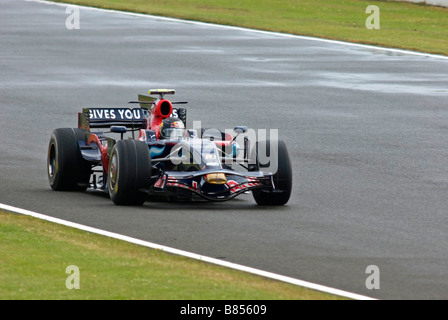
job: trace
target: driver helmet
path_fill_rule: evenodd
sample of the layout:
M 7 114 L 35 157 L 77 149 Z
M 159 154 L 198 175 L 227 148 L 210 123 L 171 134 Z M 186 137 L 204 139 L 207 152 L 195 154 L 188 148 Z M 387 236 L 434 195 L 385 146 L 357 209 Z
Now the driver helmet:
M 162 139 L 174 139 L 181 138 L 186 136 L 184 123 L 180 119 L 172 117 L 170 117 L 163 120 L 160 126 L 159 138 Z

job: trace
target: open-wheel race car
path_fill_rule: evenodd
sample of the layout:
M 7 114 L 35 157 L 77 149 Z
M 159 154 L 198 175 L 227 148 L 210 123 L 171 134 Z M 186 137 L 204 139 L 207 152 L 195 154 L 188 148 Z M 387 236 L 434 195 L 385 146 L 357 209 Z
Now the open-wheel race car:
M 107 192 L 114 203 L 118 205 L 142 205 L 146 200 L 164 198 L 173 201 L 193 201 L 197 200 L 224 201 L 232 199 L 241 194 L 251 192 L 258 205 L 285 205 L 290 197 L 292 185 L 292 174 L 291 163 L 285 143 L 276 139 L 272 140 L 252 141 L 244 134 L 249 130 L 244 126 L 236 126 L 231 133 L 226 131 L 186 129 L 186 109 L 172 107 L 187 102 L 173 102 L 165 98 L 166 95 L 175 94 L 175 90 L 158 89 L 149 91 L 149 96 L 138 94 L 138 101 L 129 101 L 140 106 L 133 108 L 85 108 L 78 115 L 78 128 L 59 128 L 54 130 L 49 142 L 47 162 L 49 184 L 54 191 L 84 191 L 89 188 Z

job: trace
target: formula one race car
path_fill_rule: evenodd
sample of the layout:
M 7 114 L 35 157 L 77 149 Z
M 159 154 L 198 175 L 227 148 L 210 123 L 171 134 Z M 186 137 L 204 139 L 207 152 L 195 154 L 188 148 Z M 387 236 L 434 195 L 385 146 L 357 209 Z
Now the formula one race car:
M 141 205 L 149 199 L 166 198 L 172 201 L 193 201 L 197 200 L 222 201 L 230 200 L 243 193 L 251 192 L 258 205 L 285 205 L 290 197 L 292 185 L 292 173 L 291 164 L 285 142 L 274 139 L 261 141 L 251 141 L 245 134 L 249 130 L 244 126 L 237 126 L 231 131 L 186 129 L 186 108 L 173 108 L 173 105 L 187 102 L 171 102 L 164 95 L 174 94 L 175 90 L 158 89 L 149 91 L 149 96 L 139 95 L 138 101 L 129 101 L 140 106 L 135 108 L 86 108 L 78 114 L 78 128 L 61 128 L 54 130 L 49 143 L 47 165 L 49 182 L 52 189 L 58 190 L 84 191 L 89 188 L 108 192 L 113 202 L 118 205 Z

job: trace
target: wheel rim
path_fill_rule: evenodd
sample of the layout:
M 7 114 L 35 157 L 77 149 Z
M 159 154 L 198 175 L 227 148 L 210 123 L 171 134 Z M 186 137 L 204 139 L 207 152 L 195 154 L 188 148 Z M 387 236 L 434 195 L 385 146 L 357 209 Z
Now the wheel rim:
M 117 157 L 114 153 L 110 162 L 109 175 L 109 177 L 110 189 L 114 191 L 117 185 L 118 177 L 118 172 Z
M 55 146 L 53 143 L 50 148 L 49 158 L 48 163 L 48 173 L 50 177 L 50 178 L 54 178 L 57 168 L 56 154 L 55 150 Z

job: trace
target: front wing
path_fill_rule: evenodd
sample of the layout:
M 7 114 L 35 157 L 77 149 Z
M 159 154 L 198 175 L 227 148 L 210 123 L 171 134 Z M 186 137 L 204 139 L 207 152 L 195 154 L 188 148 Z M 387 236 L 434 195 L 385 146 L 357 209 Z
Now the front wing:
M 272 191 L 275 187 L 273 180 L 273 175 L 270 173 L 265 173 L 258 171 L 244 173 L 223 169 L 217 170 L 207 170 L 191 172 L 168 171 L 161 175 L 153 186 L 154 193 L 164 192 L 176 189 L 181 189 L 189 191 L 205 199 L 212 201 L 226 201 L 234 198 L 244 192 L 254 189 L 264 189 Z M 225 184 L 211 184 L 206 181 L 205 177 L 209 174 L 217 174 L 225 174 L 227 181 Z

